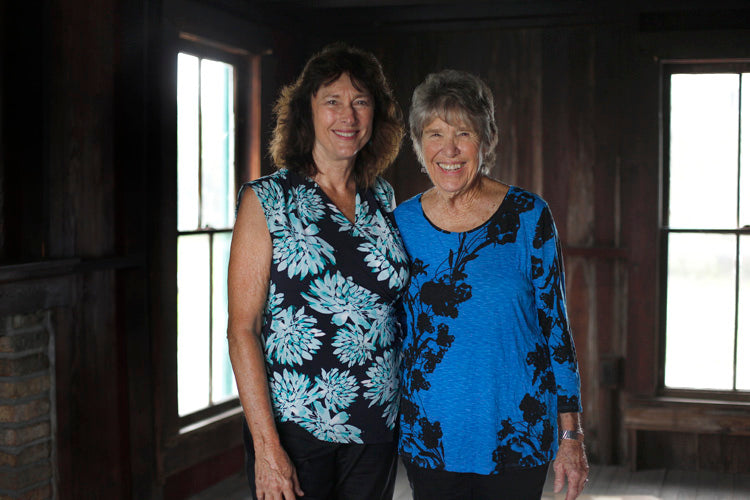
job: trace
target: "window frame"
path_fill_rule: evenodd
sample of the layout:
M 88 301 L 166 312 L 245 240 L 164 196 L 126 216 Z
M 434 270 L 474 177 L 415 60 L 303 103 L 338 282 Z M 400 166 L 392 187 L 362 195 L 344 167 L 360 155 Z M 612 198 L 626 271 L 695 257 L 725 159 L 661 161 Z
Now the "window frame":
M 240 109 L 243 94 L 237 84 L 243 80 L 242 73 L 247 71 L 245 59 L 235 50 L 223 50 L 218 44 L 202 41 L 193 35 L 181 34 L 175 59 L 181 52 L 202 59 L 210 59 L 229 64 L 233 67 L 234 79 L 233 83 L 234 131 L 235 136 L 234 171 L 235 198 L 238 190 L 238 183 L 241 182 L 242 172 L 246 171 L 246 158 L 238 157 L 243 148 L 243 144 L 237 144 L 244 141 L 248 138 L 236 129 L 243 120 L 246 110 Z M 179 371 L 176 377 L 175 397 L 177 402 L 175 410 L 181 432 L 200 426 L 200 422 L 209 421 L 216 416 L 238 407 L 239 403 L 238 398 L 232 398 L 217 404 L 211 404 L 203 409 L 179 416 Z M 218 233 L 231 233 L 231 229 L 221 228 L 202 228 L 193 230 L 184 230 L 176 229 L 175 245 L 180 237 L 191 235 L 204 234 L 209 235 L 210 248 L 209 253 L 213 256 L 213 236 Z M 179 332 L 175 331 L 175 356 L 177 351 L 177 336 Z M 209 366 L 213 365 L 211 351 L 209 350 Z M 213 310 L 209 310 L 209 316 L 213 316 Z M 209 346 L 213 347 L 213 342 L 209 339 Z M 179 359 L 174 366 L 178 368 Z M 209 325 L 213 326 L 213 321 L 209 321 Z M 209 392 L 212 385 L 209 381 Z M 213 279 L 209 286 L 213 287 Z M 211 331 L 210 336 L 215 332 Z
M 659 330 L 657 380 L 657 392 L 660 396 L 687 399 L 733 401 L 750 401 L 750 391 L 734 389 L 724 390 L 673 388 L 665 386 L 667 317 L 668 265 L 669 260 L 668 243 L 670 233 L 707 234 L 728 234 L 735 235 L 750 234 L 750 228 L 720 229 L 679 228 L 671 229 L 669 225 L 670 160 L 671 74 L 750 73 L 750 59 L 682 60 L 663 59 L 660 63 L 661 93 L 660 148 L 662 166 L 660 179 L 661 187 L 660 194 L 659 231 L 660 235 L 659 248 Z M 737 342 L 738 338 L 737 323 L 738 308 L 735 306 L 734 361 L 733 376 L 736 381 L 737 361 Z M 738 276 L 739 269 L 736 265 L 735 274 L 735 301 L 738 300 L 739 281 Z M 743 81 L 743 85 L 750 85 L 750 78 L 747 82 Z
M 259 177 L 261 169 L 261 52 L 252 52 L 185 32 L 175 32 L 165 47 L 163 62 L 168 68 L 168 84 L 163 88 L 164 98 L 162 131 L 163 137 L 163 171 L 158 189 L 161 218 L 155 222 L 158 234 L 155 250 L 158 270 L 155 285 L 159 291 L 152 312 L 158 333 L 155 339 L 155 372 L 158 382 L 154 397 L 156 425 L 158 430 L 160 446 L 158 453 L 162 476 L 167 476 L 195 465 L 210 456 L 241 444 L 241 433 L 237 431 L 243 410 L 237 397 L 180 417 L 178 406 L 177 326 L 177 246 L 178 234 L 177 213 L 177 62 L 179 52 L 225 62 L 234 66 L 235 138 L 235 198 L 243 182 Z

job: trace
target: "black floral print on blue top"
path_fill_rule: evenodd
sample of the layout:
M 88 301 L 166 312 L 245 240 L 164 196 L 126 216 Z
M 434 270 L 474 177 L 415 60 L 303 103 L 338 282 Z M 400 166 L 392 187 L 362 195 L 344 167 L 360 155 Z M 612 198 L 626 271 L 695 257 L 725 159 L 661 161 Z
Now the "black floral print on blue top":
M 405 329 L 399 451 L 404 459 L 419 467 L 486 474 L 545 464 L 553 458 L 558 444 L 555 438 L 558 412 L 579 412 L 579 379 L 575 353 L 565 311 L 564 280 L 559 244 L 552 218 L 546 203 L 538 196 L 512 186 L 494 216 L 473 231 L 454 233 L 437 228 L 424 216 L 419 195 L 399 206 L 395 214 L 411 263 L 411 283 L 402 300 Z
M 355 222 L 349 221 L 312 180 L 286 170 L 280 171 L 244 185 L 253 189 L 261 203 L 272 239 L 273 251 L 269 288 L 262 333 L 271 397 L 277 421 L 296 423 L 320 440 L 341 443 L 371 443 L 392 440 L 398 409 L 399 329 L 394 304 L 404 290 L 409 278 L 407 258 L 391 213 L 395 204 L 392 189 L 384 180 L 378 178 L 373 188 L 357 190 Z

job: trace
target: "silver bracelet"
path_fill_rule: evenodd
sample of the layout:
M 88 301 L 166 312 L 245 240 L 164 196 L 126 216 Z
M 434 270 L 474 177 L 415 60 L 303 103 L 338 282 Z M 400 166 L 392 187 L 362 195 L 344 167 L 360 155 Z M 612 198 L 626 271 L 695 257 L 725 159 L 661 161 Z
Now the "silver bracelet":
M 561 439 L 567 439 L 579 441 L 579 437 L 583 437 L 582 433 L 576 430 L 563 430 L 561 434 Z

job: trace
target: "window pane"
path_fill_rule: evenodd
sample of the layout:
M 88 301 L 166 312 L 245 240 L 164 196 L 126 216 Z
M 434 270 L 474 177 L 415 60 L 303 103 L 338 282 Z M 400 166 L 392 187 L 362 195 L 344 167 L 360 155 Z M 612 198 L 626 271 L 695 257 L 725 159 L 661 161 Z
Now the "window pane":
M 202 207 L 202 225 L 216 228 L 230 228 L 233 216 L 234 184 L 234 114 L 233 67 L 225 63 L 203 59 L 201 66 L 202 171 L 201 183 Z
M 199 127 L 199 79 L 198 74 L 199 62 L 197 57 L 181 53 L 178 56 L 178 81 L 177 85 L 178 119 L 178 230 L 184 231 L 198 228 L 199 220 L 199 139 L 198 135 Z
M 735 267 L 736 235 L 670 234 L 668 244 L 668 275 L 665 386 L 676 388 L 713 389 L 731 390 L 733 386 L 733 370 L 735 299 Z
M 229 398 L 236 397 L 237 393 L 228 353 L 227 336 L 227 272 L 231 239 L 231 233 L 219 233 L 214 235 L 213 272 L 213 348 L 212 352 L 213 360 L 213 374 L 212 381 L 213 399 L 212 403 L 218 403 Z
M 737 389 L 742 390 L 750 390 L 750 236 L 740 236 L 740 282 L 738 312 L 738 348 L 737 371 Z
M 742 106 L 741 119 L 742 125 L 740 179 L 741 183 L 740 206 L 740 226 L 750 226 L 750 73 L 744 73 L 742 76 Z
M 209 347 L 210 318 L 209 311 L 210 271 L 209 236 L 200 234 L 178 237 L 178 268 L 177 275 L 178 297 L 177 303 L 178 315 L 177 355 L 178 359 L 178 413 L 183 415 L 196 411 L 208 405 L 209 387 Z
M 675 74 L 671 76 L 669 226 L 673 228 L 736 228 L 737 200 L 737 154 L 739 95 L 739 74 Z

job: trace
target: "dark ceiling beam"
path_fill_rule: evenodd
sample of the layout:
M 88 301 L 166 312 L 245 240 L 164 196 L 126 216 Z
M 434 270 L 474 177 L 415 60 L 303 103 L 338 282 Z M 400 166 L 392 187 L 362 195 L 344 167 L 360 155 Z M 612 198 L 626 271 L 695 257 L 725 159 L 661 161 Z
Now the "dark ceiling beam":
M 244 18 L 303 32 L 323 33 L 333 29 L 338 36 L 399 31 L 445 30 L 479 30 L 489 28 L 523 28 L 621 23 L 631 23 L 643 26 L 648 30 L 664 26 L 667 30 L 683 26 L 687 29 L 742 28 L 744 22 L 750 18 L 750 10 L 747 0 L 652 0 L 608 1 L 576 0 L 210 0 Z

